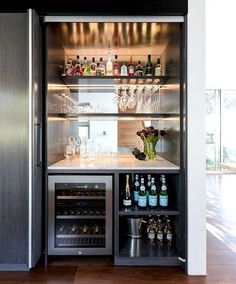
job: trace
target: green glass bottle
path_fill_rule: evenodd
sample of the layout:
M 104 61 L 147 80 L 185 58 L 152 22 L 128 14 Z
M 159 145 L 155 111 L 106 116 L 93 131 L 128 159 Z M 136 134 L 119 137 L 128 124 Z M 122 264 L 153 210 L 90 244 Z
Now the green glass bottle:
M 149 200 L 149 205 L 151 208 L 155 208 L 157 205 L 157 191 L 155 183 L 155 179 L 153 177 L 151 180 L 151 189 L 150 187 L 148 202 Z
M 161 189 L 159 197 L 159 205 L 163 208 L 169 207 L 168 206 L 168 194 L 166 182 L 164 175 L 163 174 L 161 178 L 162 186 L 161 184 Z
M 138 206 L 142 208 L 146 208 L 147 204 L 147 201 L 146 188 L 144 184 L 144 178 L 141 178 L 141 184 L 139 189 L 138 200 Z

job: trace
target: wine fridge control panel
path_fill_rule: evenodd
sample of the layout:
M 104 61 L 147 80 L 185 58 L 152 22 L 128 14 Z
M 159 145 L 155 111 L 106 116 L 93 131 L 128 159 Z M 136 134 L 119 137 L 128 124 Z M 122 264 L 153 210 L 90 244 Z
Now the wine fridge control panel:
M 48 249 L 49 255 L 107 255 L 112 254 L 112 176 L 80 175 L 72 176 L 64 175 L 58 176 L 49 176 L 48 183 Z

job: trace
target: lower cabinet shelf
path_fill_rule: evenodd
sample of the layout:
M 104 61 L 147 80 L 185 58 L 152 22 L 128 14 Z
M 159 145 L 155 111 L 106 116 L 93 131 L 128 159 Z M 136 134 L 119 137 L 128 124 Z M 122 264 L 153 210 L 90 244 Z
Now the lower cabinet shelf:
M 169 247 L 166 245 L 159 246 L 155 245 L 151 245 L 145 238 L 128 238 L 127 240 L 119 252 L 119 254 L 115 256 L 115 265 L 140 265 L 165 266 L 175 266 L 182 265 L 178 258 L 179 256 L 178 251 L 174 246 Z
M 149 207 L 142 209 L 138 208 L 138 206 L 136 205 L 134 206 L 129 207 L 131 208 L 121 208 L 119 212 L 120 217 L 121 216 L 123 215 L 123 216 L 127 215 L 127 216 L 131 215 L 135 216 L 136 214 L 137 216 L 141 215 L 145 216 L 150 215 L 154 216 L 161 215 L 179 215 L 179 211 L 176 208 L 170 207 L 167 209 L 155 208 L 157 209 L 150 209 Z

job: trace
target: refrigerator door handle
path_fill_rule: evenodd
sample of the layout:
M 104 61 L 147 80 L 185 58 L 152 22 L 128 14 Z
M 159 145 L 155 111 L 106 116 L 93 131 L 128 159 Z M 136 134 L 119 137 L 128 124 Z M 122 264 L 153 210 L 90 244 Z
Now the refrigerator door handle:
M 35 144 L 36 152 L 36 166 L 39 167 L 41 166 L 42 160 L 42 128 L 40 123 L 36 124 L 35 125 L 35 136 L 36 146 Z

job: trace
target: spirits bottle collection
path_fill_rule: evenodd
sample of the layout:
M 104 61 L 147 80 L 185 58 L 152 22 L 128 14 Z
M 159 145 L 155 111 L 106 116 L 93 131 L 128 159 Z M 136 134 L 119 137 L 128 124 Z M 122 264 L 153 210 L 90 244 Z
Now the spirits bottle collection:
M 147 62 L 143 64 L 139 59 L 137 63 L 133 62 L 131 55 L 129 62 L 121 61 L 120 63 L 117 55 L 114 56 L 114 60 L 112 60 L 112 56 L 110 52 L 108 54 L 108 59 L 105 64 L 102 56 L 96 63 L 95 57 L 92 57 L 90 62 L 86 59 L 88 58 L 84 56 L 82 60 L 78 54 L 73 61 L 70 57 L 65 64 L 64 72 L 63 76 L 162 76 L 162 66 L 159 58 L 157 58 L 157 63 L 153 65 L 150 53 L 148 56 Z
M 155 245 L 160 246 L 165 245 L 169 247 L 172 246 L 173 242 L 173 226 L 171 223 L 171 221 L 167 215 L 162 217 L 158 216 L 156 218 L 152 216 L 149 216 L 147 224 L 147 237 L 150 245 Z
M 167 208 L 169 204 L 168 197 L 168 190 L 165 175 L 161 175 L 159 181 L 157 178 L 153 177 L 149 174 L 147 177 L 146 182 L 142 175 L 135 174 L 133 182 L 131 187 L 130 185 L 128 173 L 126 176 L 126 185 L 123 191 L 123 205 L 126 209 L 132 205 L 137 205 L 141 209 L 148 207 L 152 209 L 159 208 Z

